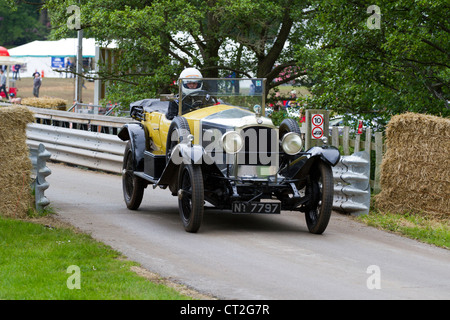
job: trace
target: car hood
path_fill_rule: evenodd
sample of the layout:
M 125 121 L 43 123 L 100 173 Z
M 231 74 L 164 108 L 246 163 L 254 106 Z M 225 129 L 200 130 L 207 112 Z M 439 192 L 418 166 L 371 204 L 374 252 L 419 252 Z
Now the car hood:
M 239 107 L 224 105 L 215 106 L 206 108 L 189 113 L 186 117 L 192 120 L 201 120 L 202 123 L 207 123 L 211 125 L 217 125 L 218 127 L 239 128 L 255 125 L 274 127 L 271 119 L 264 117 L 258 117 L 253 113 L 245 109 Z

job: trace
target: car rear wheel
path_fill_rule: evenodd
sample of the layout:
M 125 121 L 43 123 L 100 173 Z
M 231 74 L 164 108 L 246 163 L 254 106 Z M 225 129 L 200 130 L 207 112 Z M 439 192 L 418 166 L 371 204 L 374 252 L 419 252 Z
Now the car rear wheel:
M 190 164 L 182 164 L 180 168 L 178 181 L 179 183 L 178 193 L 179 205 L 179 212 L 184 227 L 187 232 L 196 233 L 200 227 L 202 222 L 204 210 L 204 194 L 203 177 L 201 167 Z
M 190 129 L 186 118 L 177 116 L 173 119 L 168 131 L 166 146 L 166 164 L 170 159 L 172 154 L 171 154 L 175 146 L 179 143 L 185 141 L 190 133 Z
M 140 178 L 135 175 L 134 176 L 133 153 L 130 140 L 128 142 L 125 149 L 124 156 L 122 176 L 122 181 L 123 193 L 125 202 L 128 209 L 133 210 L 137 210 L 142 202 L 144 190 L 146 185 L 144 181 Z
M 306 192 L 309 194 L 310 198 L 305 215 L 308 229 L 311 233 L 318 234 L 322 234 L 325 230 L 329 222 L 331 216 L 333 200 L 333 194 L 334 188 L 332 171 L 330 166 L 324 162 L 320 161 L 315 171 L 311 173 L 310 182 L 307 186 Z
M 288 118 L 282 121 L 279 127 L 279 137 L 280 141 L 282 140 L 283 136 L 287 133 L 292 132 L 296 133 L 301 134 L 301 132 L 300 128 L 298 124 L 294 119 Z

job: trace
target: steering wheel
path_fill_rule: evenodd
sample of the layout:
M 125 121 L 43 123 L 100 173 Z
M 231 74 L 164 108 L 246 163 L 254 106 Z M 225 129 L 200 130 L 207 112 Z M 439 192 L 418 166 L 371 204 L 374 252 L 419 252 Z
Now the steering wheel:
M 218 101 L 216 97 L 209 95 L 208 91 L 204 90 L 200 90 L 192 92 L 186 95 L 182 98 L 182 105 L 185 105 L 187 99 L 190 98 L 191 100 L 190 109 L 194 109 L 193 110 L 197 109 L 203 105 L 207 105 L 208 104 L 213 105 L 218 103 Z M 198 99 L 195 98 L 200 98 Z

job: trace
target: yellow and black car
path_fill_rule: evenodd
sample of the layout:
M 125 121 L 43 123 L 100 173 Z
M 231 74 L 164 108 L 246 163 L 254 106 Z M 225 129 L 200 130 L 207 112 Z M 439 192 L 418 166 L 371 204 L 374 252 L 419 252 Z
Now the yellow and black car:
M 140 123 L 126 124 L 118 134 L 121 139 L 128 142 L 125 151 L 123 165 L 123 192 L 126 205 L 130 210 L 138 210 L 145 190 L 150 185 L 154 188 L 168 188 L 178 199 L 180 216 L 186 231 L 197 232 L 202 222 L 205 204 L 237 214 L 278 214 L 283 210 L 304 212 L 310 233 L 321 234 L 326 229 L 331 215 L 333 198 L 333 179 L 331 167 L 337 164 L 340 158 L 339 150 L 330 146 L 314 147 L 304 152 L 300 129 L 296 121 L 292 119 L 285 119 L 278 128 L 265 115 L 265 79 L 202 79 L 194 91 L 183 92 L 189 79 L 179 79 L 180 95 L 158 99 L 146 99 L 130 104 L 130 115 Z

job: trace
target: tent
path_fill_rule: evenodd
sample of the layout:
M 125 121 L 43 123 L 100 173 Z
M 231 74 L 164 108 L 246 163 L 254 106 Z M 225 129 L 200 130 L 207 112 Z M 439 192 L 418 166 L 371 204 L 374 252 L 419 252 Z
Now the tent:
M 8 89 L 8 93 L 14 93 L 16 94 L 15 86 L 14 82 L 10 82 L 10 76 L 11 66 L 18 64 L 24 63 L 25 62 L 19 59 L 15 59 L 11 57 L 9 51 L 5 48 L 0 46 L 0 66 L 6 66 L 6 73 L 7 79 L 6 86 Z M 5 99 L 4 94 L 5 93 L 1 93 L 0 96 Z
M 66 73 L 56 72 L 70 69 L 70 66 L 74 66 L 76 61 L 78 41 L 76 38 L 68 38 L 55 41 L 34 41 L 27 44 L 10 49 L 9 52 L 10 58 L 22 60 L 20 72 L 20 77 L 32 77 L 35 72 L 39 72 L 41 76 L 53 78 L 66 77 Z M 83 39 L 83 59 L 95 59 L 96 42 L 94 38 Z

